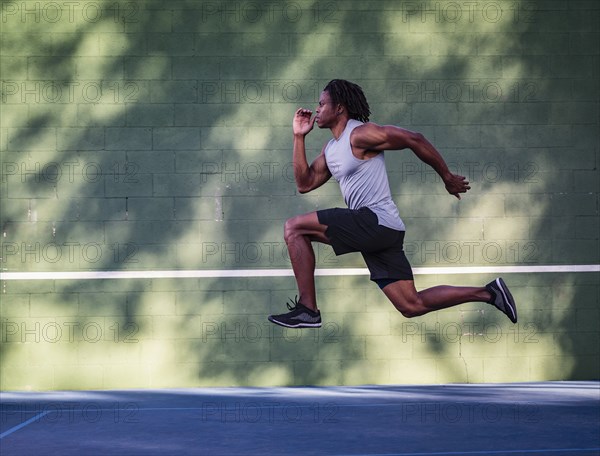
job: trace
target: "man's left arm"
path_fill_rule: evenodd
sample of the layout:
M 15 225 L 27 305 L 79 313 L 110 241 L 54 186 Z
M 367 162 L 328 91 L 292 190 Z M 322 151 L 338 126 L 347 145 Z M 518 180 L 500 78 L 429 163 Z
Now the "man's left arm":
M 460 199 L 460 193 L 466 193 L 470 188 L 469 183 L 465 177 L 451 173 L 446 163 L 441 155 L 429 141 L 420 133 L 414 132 L 395 126 L 382 126 L 372 123 L 367 123 L 353 130 L 351 138 L 352 149 L 366 155 L 370 152 L 380 152 L 386 150 L 397 150 L 410 149 L 421 160 L 433 168 L 442 179 L 448 192 Z

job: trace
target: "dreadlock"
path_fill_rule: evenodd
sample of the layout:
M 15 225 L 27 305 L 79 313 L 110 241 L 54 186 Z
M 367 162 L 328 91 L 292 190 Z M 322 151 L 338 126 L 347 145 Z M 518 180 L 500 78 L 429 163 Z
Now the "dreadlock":
M 349 118 L 365 122 L 369 122 L 370 109 L 368 103 L 361 87 L 354 83 L 345 80 L 335 79 L 329 82 L 323 90 L 329 93 L 333 103 L 344 105 L 348 111 Z

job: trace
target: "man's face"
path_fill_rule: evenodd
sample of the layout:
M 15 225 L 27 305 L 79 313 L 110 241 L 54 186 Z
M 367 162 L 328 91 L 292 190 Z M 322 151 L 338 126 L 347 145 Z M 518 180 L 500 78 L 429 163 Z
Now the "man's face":
M 335 105 L 331 100 L 330 94 L 326 91 L 323 91 L 320 96 L 319 102 L 316 111 L 316 122 L 319 128 L 329 128 L 333 126 L 337 118 L 337 114 L 339 106 Z

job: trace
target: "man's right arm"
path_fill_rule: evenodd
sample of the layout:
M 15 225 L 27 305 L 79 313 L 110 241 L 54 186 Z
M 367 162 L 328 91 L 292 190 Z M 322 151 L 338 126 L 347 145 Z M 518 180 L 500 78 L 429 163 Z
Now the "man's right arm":
M 329 180 L 331 175 L 326 162 L 324 148 L 321 153 L 309 166 L 306 157 L 304 141 L 304 137 L 300 138 L 294 136 L 294 152 L 293 159 L 294 175 L 297 188 L 300 193 L 307 193 L 319 187 Z
M 297 110 L 294 118 L 293 127 L 294 138 L 293 147 L 293 159 L 294 175 L 297 188 L 300 193 L 307 193 L 323 185 L 332 176 L 326 164 L 324 148 L 319 156 L 309 165 L 306 158 L 305 138 L 312 129 L 314 125 L 314 118 L 311 118 L 312 112 L 302 108 Z

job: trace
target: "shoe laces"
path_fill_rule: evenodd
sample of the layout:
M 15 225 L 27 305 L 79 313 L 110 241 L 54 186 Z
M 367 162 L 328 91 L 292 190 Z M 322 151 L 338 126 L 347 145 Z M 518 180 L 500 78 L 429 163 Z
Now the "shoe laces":
M 293 301 L 290 297 L 290 299 L 288 303 L 286 303 L 286 304 L 289 310 L 292 311 L 297 309 L 299 304 L 298 298 L 297 294 L 294 299 Z

